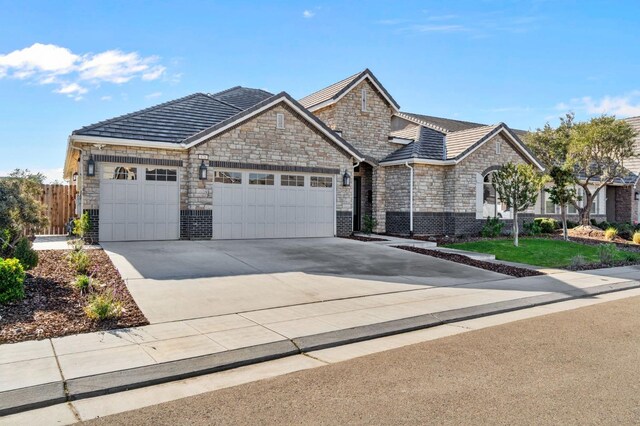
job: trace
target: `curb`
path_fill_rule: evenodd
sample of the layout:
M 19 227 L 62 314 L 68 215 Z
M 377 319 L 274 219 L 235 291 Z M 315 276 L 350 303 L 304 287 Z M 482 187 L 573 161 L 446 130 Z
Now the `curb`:
M 565 294 L 554 293 L 428 314 L 285 340 L 223 352 L 147 366 L 54 382 L 10 391 L 0 392 L 0 416 L 7 415 L 64 402 L 93 397 L 197 376 L 303 353 L 432 327 L 487 316 L 565 301 L 579 299 L 609 293 L 640 288 L 640 281 L 626 281 L 620 283 L 606 284 L 585 289 L 577 289 Z

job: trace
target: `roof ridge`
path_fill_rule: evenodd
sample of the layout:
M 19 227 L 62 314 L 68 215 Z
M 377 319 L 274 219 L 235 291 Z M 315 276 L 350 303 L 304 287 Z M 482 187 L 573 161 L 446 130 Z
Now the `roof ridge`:
M 145 113 L 173 104 L 189 99 L 193 98 L 197 96 L 203 96 L 208 97 L 208 95 L 204 93 L 200 92 L 195 93 L 159 104 L 126 114 L 114 117 L 82 127 L 73 131 L 72 134 L 76 134 L 76 132 L 92 130 L 94 128 L 120 120 L 126 119 L 131 117 Z
M 477 125 L 479 126 L 483 126 L 487 124 L 463 120 L 459 120 L 459 119 L 443 117 L 439 116 L 435 116 L 424 114 L 409 112 L 402 112 L 405 114 L 415 115 L 423 117 L 427 117 L 444 120 L 453 121 L 460 123 Z
M 218 96 L 227 92 L 238 89 L 243 87 L 239 85 L 214 93 L 209 93 L 208 95 L 212 97 Z
M 244 110 L 243 109 L 237 106 L 222 100 L 214 97 L 210 94 L 205 94 L 210 97 L 211 97 L 211 99 L 224 104 L 240 111 Z
M 427 127 L 444 134 L 450 133 L 450 131 L 434 124 L 425 121 L 416 117 L 408 114 L 412 113 L 406 113 L 398 111 L 396 114 L 402 118 L 409 119 L 407 120 L 412 121 L 417 124 L 422 126 Z
M 309 98 L 318 93 L 332 86 L 339 85 L 339 84 L 349 80 L 353 80 L 355 79 L 364 73 L 368 71 L 365 69 L 345 78 L 327 85 L 301 98 L 300 98 L 298 102 L 300 102 L 307 98 Z

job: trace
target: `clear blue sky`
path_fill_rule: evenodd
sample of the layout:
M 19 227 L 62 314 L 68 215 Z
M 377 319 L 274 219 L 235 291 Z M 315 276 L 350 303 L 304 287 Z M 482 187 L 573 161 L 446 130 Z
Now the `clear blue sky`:
M 370 68 L 405 111 L 490 123 L 504 121 L 513 128 L 534 129 L 572 109 L 580 120 L 604 112 L 621 116 L 640 115 L 640 1 L 543 1 L 475 1 L 338 2 L 324 1 L 219 2 L 209 1 L 0 1 L 0 175 L 14 168 L 28 168 L 56 176 L 64 161 L 67 136 L 81 126 L 199 91 L 214 92 L 236 85 L 261 88 L 274 92 L 287 91 L 296 99 L 365 68 Z

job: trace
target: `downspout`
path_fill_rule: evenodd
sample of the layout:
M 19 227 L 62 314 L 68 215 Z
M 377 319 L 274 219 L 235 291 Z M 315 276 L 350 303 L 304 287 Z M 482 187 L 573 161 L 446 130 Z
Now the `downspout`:
M 405 166 L 409 168 L 410 170 L 410 236 L 413 236 L 414 231 L 413 220 L 413 188 L 414 172 L 414 168 L 410 166 L 408 162 L 405 162 Z

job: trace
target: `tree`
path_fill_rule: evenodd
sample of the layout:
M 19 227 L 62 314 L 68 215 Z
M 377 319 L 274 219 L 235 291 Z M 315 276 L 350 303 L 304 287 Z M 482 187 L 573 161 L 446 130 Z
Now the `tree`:
M 575 185 L 576 180 L 572 171 L 558 166 L 553 166 L 549 172 L 549 175 L 553 181 L 554 187 L 545 189 L 548 194 L 550 200 L 556 205 L 560 206 L 564 240 L 568 240 L 567 225 L 567 208 L 569 204 L 575 204 L 581 198 L 577 196 Z
M 570 203 L 576 207 L 580 217 L 581 226 L 590 226 L 590 214 L 593 201 L 601 189 L 612 183 L 617 178 L 624 178 L 628 173 L 623 162 L 634 155 L 634 138 L 637 134 L 626 121 L 617 120 L 612 116 L 603 115 L 586 122 L 574 123 L 574 114 L 570 113 L 561 119 L 560 125 L 554 129 L 547 123 L 544 128 L 530 134 L 527 138 L 527 143 L 547 168 L 558 166 L 572 171 L 578 185 L 583 189 L 582 205 L 578 204 L 578 198 Z M 595 185 L 595 191 L 590 187 Z
M 42 183 L 45 177 L 41 174 L 33 174 L 26 170 L 16 170 L 7 177 L 0 179 L 0 251 L 4 252 L 12 249 L 13 247 L 24 234 L 32 234 L 47 223 L 43 207 L 39 200 Z
M 494 174 L 492 183 L 502 202 L 505 203 L 507 208 L 512 210 L 513 214 L 513 225 L 512 232 L 514 239 L 514 246 L 518 247 L 519 243 L 518 238 L 519 231 L 518 218 L 518 213 L 524 211 L 535 204 L 538 196 L 544 184 L 545 180 L 544 176 L 537 172 L 531 164 L 520 164 L 506 163 L 498 170 Z

